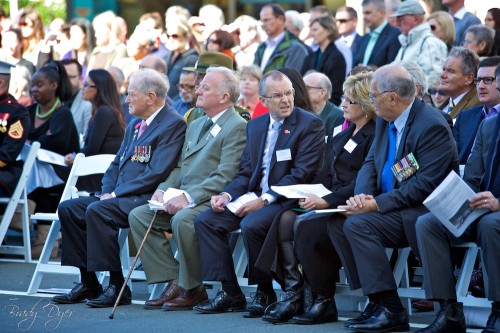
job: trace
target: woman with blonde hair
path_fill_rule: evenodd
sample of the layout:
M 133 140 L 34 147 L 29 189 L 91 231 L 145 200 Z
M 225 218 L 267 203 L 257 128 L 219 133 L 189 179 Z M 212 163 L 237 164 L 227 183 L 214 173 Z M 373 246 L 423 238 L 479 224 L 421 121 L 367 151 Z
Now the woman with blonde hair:
M 429 15 L 428 22 L 431 28 L 431 32 L 445 43 L 449 51 L 452 47 L 455 39 L 455 25 L 452 16 L 448 13 L 444 11 L 438 11 L 432 13 Z
M 263 75 L 262 72 L 258 66 L 254 64 L 255 65 L 246 66 L 242 67 L 240 73 L 240 98 L 238 104 L 242 106 L 247 109 L 253 119 L 257 117 L 268 113 L 269 112 L 268 108 L 262 105 L 260 101 L 258 92 L 260 79 L 261 79 Z

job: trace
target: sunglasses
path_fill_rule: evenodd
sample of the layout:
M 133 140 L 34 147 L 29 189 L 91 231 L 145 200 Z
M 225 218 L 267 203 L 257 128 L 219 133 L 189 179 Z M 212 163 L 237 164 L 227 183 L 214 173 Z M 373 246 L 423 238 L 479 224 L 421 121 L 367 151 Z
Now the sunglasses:
M 431 31 L 436 31 L 436 26 L 434 25 L 430 25 Z
M 442 91 L 437 89 L 429 88 L 428 90 L 428 94 L 431 95 L 439 94 L 441 96 L 446 96 L 447 94 Z
M 352 21 L 352 19 L 337 19 L 336 21 L 340 23 L 340 24 L 344 24 L 350 21 Z
M 207 39 L 207 44 L 212 43 L 219 44 L 219 43 L 216 39 L 210 38 Z
M 168 35 L 170 34 L 166 34 L 167 38 L 169 38 L 178 39 L 179 37 L 180 36 L 176 34 Z

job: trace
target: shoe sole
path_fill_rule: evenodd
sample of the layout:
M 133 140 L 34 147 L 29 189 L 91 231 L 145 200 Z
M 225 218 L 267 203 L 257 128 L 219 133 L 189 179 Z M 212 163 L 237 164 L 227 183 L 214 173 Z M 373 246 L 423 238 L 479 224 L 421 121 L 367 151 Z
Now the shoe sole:
M 113 307 L 115 303 L 111 304 L 106 304 L 88 303 L 87 301 L 86 305 L 87 305 L 94 308 L 104 308 Z M 118 305 L 129 305 L 133 302 L 130 301 L 133 299 L 129 298 L 125 299 L 122 298 L 122 299 Z
M 144 309 L 149 310 L 158 310 L 162 309 L 162 306 L 164 305 L 154 306 L 148 305 L 144 305 Z
M 409 324 L 403 326 L 403 325 L 386 329 L 384 330 L 374 330 L 360 329 L 356 328 L 348 327 L 349 330 L 356 332 L 366 333 L 381 332 L 408 332 L 410 331 L 410 327 Z
M 336 317 L 329 318 L 319 321 L 301 321 L 293 319 L 292 320 L 291 322 L 295 324 L 304 325 L 315 325 L 328 323 L 337 322 L 338 320 L 338 316 L 334 316 Z
M 232 307 L 227 309 L 223 311 L 214 311 L 199 309 L 193 308 L 195 311 L 206 314 L 214 314 L 230 312 L 241 312 L 245 310 L 246 309 L 246 305 L 245 307 L 237 308 L 239 307 Z

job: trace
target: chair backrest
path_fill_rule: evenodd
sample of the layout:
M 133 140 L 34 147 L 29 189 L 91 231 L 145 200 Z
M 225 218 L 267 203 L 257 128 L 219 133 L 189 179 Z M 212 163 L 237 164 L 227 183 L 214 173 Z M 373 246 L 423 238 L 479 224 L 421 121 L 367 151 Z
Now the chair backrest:
M 80 153 L 75 156 L 72 168 L 70 172 L 69 176 L 62 195 L 60 202 L 71 199 L 79 177 L 84 176 L 96 174 L 104 174 L 115 157 L 115 155 L 109 154 L 93 155 L 86 158 L 84 154 Z

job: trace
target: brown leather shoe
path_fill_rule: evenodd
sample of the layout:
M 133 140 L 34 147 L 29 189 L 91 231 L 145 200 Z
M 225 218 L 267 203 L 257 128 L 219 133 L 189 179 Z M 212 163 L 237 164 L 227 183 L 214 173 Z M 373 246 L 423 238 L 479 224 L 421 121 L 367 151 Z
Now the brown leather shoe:
M 192 289 L 186 290 L 176 298 L 171 300 L 167 302 L 163 305 L 162 310 L 167 311 L 187 310 L 191 310 L 194 306 L 201 302 L 208 300 L 208 296 L 204 287 L 205 286 L 200 286 Z
M 159 298 L 151 300 L 146 301 L 144 307 L 146 309 L 161 309 L 164 304 L 169 301 L 176 298 L 177 297 L 182 294 L 185 290 L 175 284 L 170 282 L 171 283 L 168 283 L 166 287 L 159 297 Z

